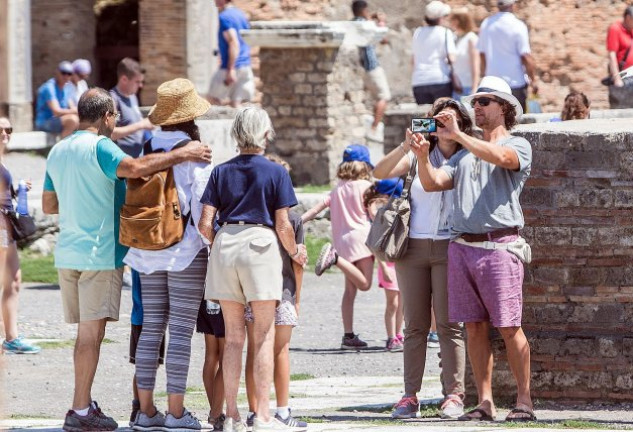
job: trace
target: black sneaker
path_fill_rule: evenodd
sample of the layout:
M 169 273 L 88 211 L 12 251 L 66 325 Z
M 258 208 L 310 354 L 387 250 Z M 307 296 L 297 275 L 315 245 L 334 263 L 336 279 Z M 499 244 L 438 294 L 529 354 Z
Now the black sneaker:
M 223 431 L 224 429 L 224 423 L 226 419 L 226 418 L 225 414 L 221 414 L 218 418 L 214 419 L 210 416 L 209 417 L 209 424 L 211 424 L 213 428 L 212 430 L 215 431 Z
M 341 349 L 348 350 L 361 350 L 367 348 L 368 344 L 360 339 L 357 334 L 352 337 L 343 336 L 341 345 Z
M 66 415 L 63 427 L 63 430 L 69 432 L 98 431 L 115 431 L 118 427 L 118 423 L 103 413 L 95 403 L 95 408 L 91 405 L 86 416 L 81 416 L 73 410 L 69 410 Z

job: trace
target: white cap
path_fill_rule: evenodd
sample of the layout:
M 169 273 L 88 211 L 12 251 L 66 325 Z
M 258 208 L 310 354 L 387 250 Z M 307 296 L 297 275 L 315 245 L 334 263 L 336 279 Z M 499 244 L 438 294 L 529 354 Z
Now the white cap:
M 498 0 L 497 3 L 497 4 L 499 7 L 512 5 L 517 2 L 515 1 L 517 0 Z
M 84 59 L 76 59 L 72 64 L 74 72 L 78 74 L 85 75 L 89 75 L 91 72 L 91 64 L 88 60 Z
M 451 10 L 450 6 L 438 0 L 434 0 L 426 5 L 425 12 L 425 17 L 430 20 L 436 20 L 446 16 L 450 14 Z

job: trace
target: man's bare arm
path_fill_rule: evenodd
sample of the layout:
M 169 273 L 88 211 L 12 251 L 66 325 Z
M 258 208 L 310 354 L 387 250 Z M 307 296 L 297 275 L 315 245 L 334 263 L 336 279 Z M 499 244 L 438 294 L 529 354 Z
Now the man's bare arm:
M 57 196 L 55 192 L 51 191 L 44 191 L 42 197 L 42 209 L 45 214 L 50 214 L 50 215 L 59 213 L 59 205 Z
M 154 127 L 148 119 L 143 119 L 143 120 L 131 124 L 126 126 L 116 127 L 112 133 L 111 140 L 116 141 L 121 138 L 123 138 L 141 130 L 150 130 Z
M 214 227 L 217 210 L 215 207 L 204 204 L 203 207 L 202 214 L 198 224 L 198 230 L 209 242 L 211 244 L 213 243 L 215 235 Z
M 621 87 L 625 84 L 619 74 L 619 66 L 616 52 L 610 50 L 608 54 L 609 60 L 609 71 L 613 80 L 615 86 Z
M 303 266 L 307 261 L 307 251 L 305 245 L 297 244 L 295 240 L 295 232 L 289 220 L 288 212 L 289 208 L 285 207 L 275 211 L 275 230 L 280 241 L 283 247 L 293 260 Z
M 163 153 L 155 153 L 147 155 L 137 159 L 129 157 L 122 160 L 118 165 L 116 174 L 120 178 L 138 178 L 146 176 L 183 162 L 187 161 L 211 163 L 211 149 L 207 146 L 197 141 L 192 141 L 184 147 L 175 150 Z

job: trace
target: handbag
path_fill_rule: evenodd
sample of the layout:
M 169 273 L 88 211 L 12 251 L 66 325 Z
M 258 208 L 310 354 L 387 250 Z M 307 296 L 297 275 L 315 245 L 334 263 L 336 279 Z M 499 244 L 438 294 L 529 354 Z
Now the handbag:
M 37 230 L 33 217 L 28 214 L 24 215 L 18 213 L 12 209 L 4 209 L 2 210 L 12 227 L 12 235 L 13 239 L 18 241 L 26 239 L 35 233 Z M 16 200 L 16 192 L 11 184 L 11 193 L 12 199 Z
M 407 249 L 409 234 L 409 224 L 411 209 L 410 205 L 409 192 L 412 182 L 415 176 L 415 171 L 417 167 L 417 157 L 414 161 L 406 177 L 401 195 L 397 198 L 393 193 L 390 197 L 386 205 L 378 210 L 372 224 L 367 238 L 365 244 L 379 260 L 390 262 L 395 261 L 401 258 L 405 253 Z
M 622 71 L 625 65 L 629 55 L 630 51 L 633 46 L 633 40 L 632 38 L 631 43 L 624 55 L 622 61 L 620 61 L 618 65 L 619 71 Z M 602 85 L 609 86 L 613 85 L 614 83 L 611 72 L 609 66 L 607 69 L 609 74 L 607 77 L 602 79 L 601 82 Z
M 450 69 L 451 84 L 452 86 L 453 92 L 460 94 L 463 92 L 463 86 L 460 80 L 456 74 L 448 53 L 448 45 L 449 29 L 446 30 L 445 47 L 447 55 L 447 61 L 449 65 Z

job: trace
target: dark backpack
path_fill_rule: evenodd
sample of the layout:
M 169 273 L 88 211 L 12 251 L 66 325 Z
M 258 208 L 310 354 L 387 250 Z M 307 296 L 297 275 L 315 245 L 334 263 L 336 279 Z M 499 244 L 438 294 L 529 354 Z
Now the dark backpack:
M 181 210 L 172 167 L 144 177 L 133 179 L 127 179 L 127 188 L 125 202 L 120 211 L 120 223 L 119 242 L 123 245 L 144 250 L 160 250 L 165 249 L 182 240 L 189 215 L 183 216 Z M 152 149 L 150 139 L 144 144 L 144 155 L 159 152 Z M 188 144 L 190 140 L 182 140 L 175 145 L 172 150 L 182 147 Z

